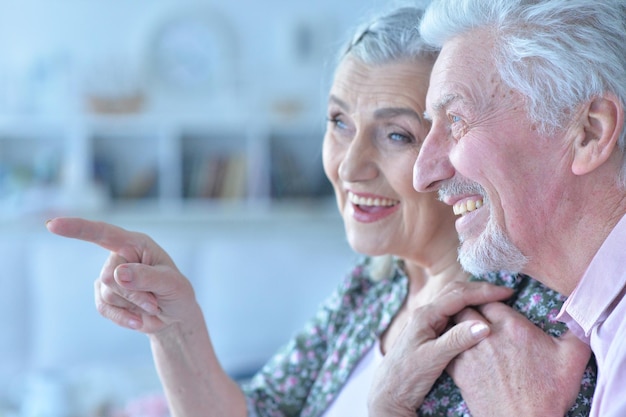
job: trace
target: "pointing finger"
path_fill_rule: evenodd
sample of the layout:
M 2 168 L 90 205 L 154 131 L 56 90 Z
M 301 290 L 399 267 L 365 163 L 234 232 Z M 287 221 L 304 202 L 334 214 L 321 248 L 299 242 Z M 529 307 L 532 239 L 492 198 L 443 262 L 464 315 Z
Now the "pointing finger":
M 120 227 L 102 222 L 91 221 L 86 219 L 65 217 L 66 218 L 56 218 L 46 222 L 46 226 L 49 231 L 60 236 L 77 239 L 93 243 L 111 251 L 118 252 L 126 247 L 137 244 L 138 237 L 140 234 L 128 231 Z
M 167 253 L 148 236 L 142 233 L 130 231 L 114 225 L 102 222 L 92 221 L 80 218 L 66 218 L 54 218 L 45 223 L 50 232 L 62 236 L 81 240 L 93 243 L 118 254 L 129 262 L 137 262 L 152 265 L 161 263 L 173 266 L 173 262 Z

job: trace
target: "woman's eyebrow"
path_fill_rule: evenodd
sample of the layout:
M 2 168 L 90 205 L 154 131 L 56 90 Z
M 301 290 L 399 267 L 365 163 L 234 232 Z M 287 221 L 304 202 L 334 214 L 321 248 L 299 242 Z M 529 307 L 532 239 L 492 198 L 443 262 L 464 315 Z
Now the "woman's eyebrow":
M 344 110 L 345 110 L 349 109 L 349 105 L 344 101 L 340 99 L 334 95 L 330 94 L 329 97 L 328 101 L 329 103 L 333 103 L 339 106 L 340 107 Z
M 410 108 L 400 107 L 396 108 L 394 107 L 385 108 L 377 109 L 374 113 L 374 117 L 378 119 L 390 118 L 400 116 L 409 116 L 416 119 L 421 123 L 423 120 L 422 116 L 414 110 Z

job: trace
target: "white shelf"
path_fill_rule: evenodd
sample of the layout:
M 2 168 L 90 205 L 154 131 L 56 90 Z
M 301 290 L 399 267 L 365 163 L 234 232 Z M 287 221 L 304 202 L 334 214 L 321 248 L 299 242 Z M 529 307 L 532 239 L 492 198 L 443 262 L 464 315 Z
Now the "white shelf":
M 321 153 L 324 126 L 321 118 L 307 117 L 281 120 L 277 117 L 236 118 L 231 116 L 221 118 L 201 117 L 197 115 L 170 115 L 144 114 L 119 116 L 79 114 L 65 117 L 51 118 L 19 116 L 0 116 L 0 218 L 43 211 L 93 211 L 137 204 L 157 208 L 175 208 L 190 205 L 219 206 L 226 202 L 247 207 L 268 207 L 273 200 L 312 200 L 327 197 L 330 191 L 322 170 Z

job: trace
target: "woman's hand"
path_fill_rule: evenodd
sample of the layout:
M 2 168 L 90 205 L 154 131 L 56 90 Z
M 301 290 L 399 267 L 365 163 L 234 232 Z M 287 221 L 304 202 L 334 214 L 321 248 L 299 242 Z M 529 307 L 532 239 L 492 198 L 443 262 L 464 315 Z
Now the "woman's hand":
M 128 231 L 114 225 L 77 218 L 55 218 L 46 223 L 48 230 L 58 235 L 94 243 L 111 252 L 94 284 L 96 308 L 101 315 L 121 326 L 137 330 L 147 334 L 157 333 L 173 323 L 182 321 L 199 311 L 196 305 L 194 291 L 189 281 L 180 272 L 168 254 L 147 235 L 140 233 Z
M 245 398 L 239 387 L 223 370 L 214 352 L 201 310 L 195 299 L 194 291 L 189 281 L 181 274 L 168 254 L 149 237 L 143 233 L 131 232 L 109 224 L 76 218 L 57 218 L 47 222 L 47 228 L 53 233 L 63 236 L 91 242 L 111 251 L 95 284 L 95 299 L 97 308 L 101 315 L 122 326 L 149 334 L 155 363 L 167 397 L 171 416 L 245 416 L 247 412 Z
M 512 295 L 511 289 L 482 282 L 457 282 L 447 285 L 434 301 L 413 311 L 407 323 L 392 348 L 385 356 L 375 375 L 368 399 L 368 408 L 370 417 L 384 416 L 386 417 L 415 416 L 415 412 L 447 365 L 460 353 L 470 348 L 489 335 L 490 329 L 484 320 L 468 320 L 450 327 L 451 318 L 467 307 L 505 299 Z

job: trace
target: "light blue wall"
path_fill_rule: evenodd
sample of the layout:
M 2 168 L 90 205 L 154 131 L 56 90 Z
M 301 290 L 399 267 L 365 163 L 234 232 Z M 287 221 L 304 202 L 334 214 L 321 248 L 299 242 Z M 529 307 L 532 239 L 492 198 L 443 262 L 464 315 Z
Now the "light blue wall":
M 134 70 L 144 70 L 149 41 L 160 24 L 173 14 L 187 10 L 208 16 L 221 15 L 220 20 L 231 26 L 237 37 L 239 55 L 237 70 L 239 82 L 248 96 L 297 95 L 307 100 L 319 100 L 323 95 L 321 83 L 322 70 L 350 29 L 363 17 L 389 3 L 381 0 L 338 1 L 326 0 L 307 2 L 280 0 L 257 1 L 253 0 L 218 1 L 124 0 L 28 0 L 17 3 L 3 0 L 0 5 L 0 111 L 34 109 L 44 112 L 57 111 L 66 104 L 58 101 L 59 92 L 66 91 L 66 84 L 70 83 L 71 94 L 80 95 L 84 87 L 84 78 L 93 79 L 94 66 L 102 67 L 105 60 L 121 63 Z M 293 37 L 294 29 L 300 22 L 312 29 L 315 52 L 307 61 L 301 62 L 293 55 L 296 45 Z

